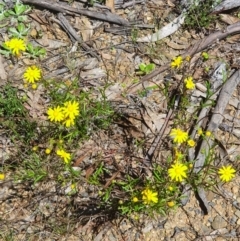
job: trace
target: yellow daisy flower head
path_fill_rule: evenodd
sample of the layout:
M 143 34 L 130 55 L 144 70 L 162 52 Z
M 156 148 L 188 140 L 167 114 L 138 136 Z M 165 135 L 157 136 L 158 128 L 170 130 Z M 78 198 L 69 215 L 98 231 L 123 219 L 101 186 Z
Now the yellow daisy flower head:
M 157 203 L 158 201 L 158 193 L 156 192 L 154 192 L 148 188 L 147 188 L 141 192 L 142 196 L 142 199 L 144 204 L 148 204 Z
M 170 137 L 172 138 L 175 143 L 179 143 L 180 144 L 186 141 L 187 141 L 188 137 L 188 133 L 183 131 L 180 129 L 172 129 L 170 133 Z
M 179 151 L 178 150 L 177 148 L 174 148 L 174 160 L 178 161 L 182 159 L 183 159 L 184 155 Z
M 36 80 L 37 81 L 41 79 L 41 71 L 38 67 L 34 66 L 31 66 L 27 68 L 23 76 L 23 77 L 26 82 L 34 84 Z
M 57 149 L 57 155 L 61 157 L 61 159 L 62 157 L 64 161 L 67 165 L 70 161 L 71 157 L 70 153 L 65 152 L 63 149 L 59 149 L 58 151 Z
M 26 50 L 26 46 L 25 42 L 21 39 L 15 38 L 13 38 L 9 40 L 4 43 L 5 45 L 12 53 L 13 54 L 17 56 L 19 56 L 21 51 L 25 51 Z
M 174 207 L 175 206 L 175 202 L 173 201 L 169 201 L 171 202 L 167 202 L 168 207 Z
M 48 116 L 48 119 L 50 119 L 50 121 L 54 122 L 58 122 L 63 120 L 64 119 L 64 115 L 61 107 L 59 106 L 58 106 L 54 108 L 49 108 L 47 112 Z
M 138 202 L 139 201 L 137 197 L 133 197 L 132 202 Z
M 169 186 L 168 189 L 168 190 L 172 192 L 173 190 L 174 192 L 174 187 L 173 186 Z
M 188 146 L 193 147 L 196 145 L 195 141 L 191 139 L 189 139 L 187 143 L 188 143 Z
M 5 178 L 5 174 L 4 173 L 0 173 L 0 180 L 4 180 Z
M 32 146 L 32 151 L 36 152 L 38 150 L 38 146 L 34 146 L 33 148 Z
M 172 61 L 171 62 L 171 67 L 174 68 L 180 68 L 181 64 L 182 64 L 183 60 L 181 56 L 177 56 L 179 57 L 174 57 Z
M 169 170 L 168 168 L 168 173 L 171 179 L 171 180 L 175 180 L 181 182 L 184 178 L 188 177 L 187 176 L 186 172 L 188 168 L 186 165 L 180 163 L 176 163 L 170 166 L 172 167 Z
M 64 103 L 63 111 L 65 118 L 74 119 L 75 119 L 76 116 L 79 115 L 79 103 L 75 101 L 68 101 Z
M 74 119 L 68 118 L 64 120 L 63 123 L 67 128 L 73 126 L 75 124 Z
M 218 174 L 220 175 L 220 179 L 225 182 L 227 182 L 231 180 L 231 179 L 235 177 L 236 170 L 234 168 L 233 169 L 231 165 L 227 165 L 229 166 L 224 166 L 219 169 Z
M 194 85 L 193 78 L 192 77 L 188 77 L 184 79 L 184 82 L 187 89 L 194 89 L 195 87 L 195 83 Z
M 48 156 L 51 152 L 51 149 L 47 148 L 45 151 L 45 152 Z
M 38 86 L 36 86 L 38 85 L 34 83 L 33 85 L 32 83 L 32 89 L 36 90 Z
M 205 135 L 208 137 L 209 137 L 213 134 L 209 131 L 206 131 Z
M 199 131 L 197 131 L 199 136 L 203 135 L 203 131 L 200 127 L 198 130 Z

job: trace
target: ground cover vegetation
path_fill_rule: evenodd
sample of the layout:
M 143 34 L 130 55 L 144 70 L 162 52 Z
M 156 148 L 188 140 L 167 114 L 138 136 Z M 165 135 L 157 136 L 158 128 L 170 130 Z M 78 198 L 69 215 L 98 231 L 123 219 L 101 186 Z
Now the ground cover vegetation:
M 107 100 L 105 92 L 109 84 L 99 88 L 100 98 L 94 98 L 94 89 L 85 90 L 79 87 L 79 80 L 77 75 L 74 80 L 64 82 L 46 77 L 40 63 L 46 58 L 47 52 L 45 48 L 40 46 L 34 46 L 29 35 L 32 26 L 27 20 L 27 14 L 32 11 L 30 6 L 23 4 L 18 0 L 10 7 L 3 3 L 0 4 L 0 21 L 12 21 L 12 26 L 8 28 L 8 36 L 1 44 L 0 53 L 7 59 L 11 59 L 14 66 L 22 56 L 32 59 L 36 59 L 36 64 L 25 67 L 25 72 L 20 76 L 24 89 L 20 90 L 9 80 L 2 88 L 0 92 L 0 108 L 1 128 L 14 146 L 14 152 L 4 159 L 0 168 L 0 180 L 5 181 L 12 178 L 15 183 L 28 183 L 33 188 L 43 181 L 56 181 L 60 187 L 68 185 L 69 190 L 64 194 L 72 200 L 78 197 L 78 186 L 91 185 L 97 193 L 95 201 L 96 207 L 111 215 L 125 215 L 136 220 L 139 218 L 139 213 L 145 213 L 151 215 L 158 213 L 165 215 L 170 211 L 178 208 L 183 197 L 182 191 L 183 185 L 189 184 L 194 188 L 201 186 L 208 189 L 214 189 L 218 184 L 231 181 L 235 176 L 238 170 L 233 164 L 215 166 L 214 144 L 211 148 L 210 153 L 206 153 L 204 165 L 198 173 L 193 171 L 195 160 L 189 158 L 187 153 L 201 144 L 203 140 L 207 141 L 214 140 L 214 134 L 207 130 L 198 127 L 196 138 L 192 139 L 189 134 L 190 130 L 197 125 L 197 114 L 209 101 L 214 93 L 206 83 L 207 94 L 192 115 L 187 115 L 187 110 L 192 104 L 190 98 L 192 91 L 196 88 L 196 84 L 189 68 L 191 57 L 176 56 L 172 59 L 169 67 L 172 76 L 182 75 L 174 96 L 173 89 L 167 81 L 164 86 L 151 88 L 163 93 L 168 98 L 168 109 L 173 108 L 175 113 L 171 128 L 167 138 L 169 151 L 163 163 L 154 162 L 149 175 L 141 171 L 141 175 L 137 175 L 132 171 L 126 172 L 120 177 L 112 178 L 112 171 L 100 155 L 93 171 L 83 178 L 83 170 L 74 166 L 75 160 L 75 153 L 85 141 L 89 140 L 96 133 L 103 130 L 107 131 L 124 116 L 116 112 L 111 102 Z M 208 0 L 206 5 L 203 1 L 200 6 L 205 11 L 197 11 L 197 7 L 191 8 L 186 23 L 187 27 L 208 27 L 214 19 L 209 16 L 207 10 L 213 2 Z M 43 108 L 44 118 L 32 118 L 26 106 L 27 98 L 27 91 L 35 95 L 39 88 L 43 91 L 46 102 Z M 155 67 L 155 63 L 140 63 L 133 79 L 136 84 L 139 77 L 151 73 Z M 138 149 L 145 150 L 145 139 L 139 139 L 134 141 Z M 204 67 L 211 56 L 207 52 L 203 52 L 200 58 Z M 144 88 L 138 98 L 144 98 L 148 92 Z M 64 225 L 55 233 L 64 233 Z M 0 231 L 0 235 L 6 240 L 6 234 Z M 178 101 L 178 108 L 174 109 L 175 102 Z M 213 107 L 215 102 L 210 102 Z M 89 3 L 94 4 L 95 0 Z

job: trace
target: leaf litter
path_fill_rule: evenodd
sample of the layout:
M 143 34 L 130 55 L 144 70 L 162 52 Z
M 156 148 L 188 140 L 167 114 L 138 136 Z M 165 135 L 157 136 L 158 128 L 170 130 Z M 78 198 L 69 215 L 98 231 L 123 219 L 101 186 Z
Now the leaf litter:
M 97 206 L 98 201 L 98 188 L 85 182 L 96 170 L 99 160 L 104 162 L 109 171 L 108 176 L 104 181 L 106 188 L 114 178 L 124 179 L 125 174 L 142 175 L 137 160 L 144 157 L 142 150 L 137 149 L 132 140 L 145 140 L 145 151 L 151 144 L 155 135 L 163 126 L 167 113 L 165 97 L 159 91 L 150 91 L 142 98 L 137 96 L 136 92 L 130 96 L 127 89 L 134 84 L 135 72 L 135 62 L 134 58 L 139 57 L 144 64 L 151 61 L 150 55 L 159 66 L 166 64 L 173 57 L 183 53 L 189 45 L 202 37 L 194 31 L 186 33 L 180 29 L 163 44 L 143 45 L 132 42 L 131 36 L 105 33 L 101 25 L 95 29 L 98 21 L 82 16 L 71 17 L 70 21 L 86 43 L 97 51 L 102 60 L 100 61 L 95 58 L 89 58 L 86 51 L 81 50 L 70 52 L 74 42 L 59 25 L 50 18 L 55 17 L 53 13 L 49 13 L 35 9 L 30 14 L 34 20 L 31 24 L 37 32 L 31 34 L 36 37 L 36 33 L 43 32 L 43 37 L 35 40 L 37 44 L 46 48 L 48 53 L 47 58 L 41 61 L 44 73 L 49 78 L 67 80 L 79 75 L 80 87 L 86 89 L 94 87 L 97 98 L 101 95 L 97 88 L 103 86 L 107 80 L 110 84 L 106 91 L 108 100 L 113 106 L 125 118 L 114 124 L 110 134 L 105 131 L 98 131 L 75 152 L 74 161 L 74 167 L 81 167 L 82 173 L 81 181 L 84 185 L 78 186 L 78 195 L 72 199 L 64 194 L 69 192 L 69 182 L 62 186 L 54 181 L 47 181 L 33 185 L 29 183 L 10 184 L 4 181 L 0 184 L 3 188 L 1 195 L 1 214 L 6 221 L 2 226 L 3 230 L 7 228 L 10 222 L 14 222 L 12 228 L 20 230 L 16 235 L 16 239 L 22 239 L 26 234 L 29 238 L 35 232 L 40 232 L 43 239 L 50 235 L 52 240 L 76 240 L 80 237 L 86 240 L 112 240 L 114 236 L 119 240 L 125 238 L 129 240 L 149 240 L 158 237 L 173 237 L 177 240 L 182 235 L 184 240 L 191 236 L 193 241 L 195 231 L 199 232 L 204 227 L 191 220 L 192 216 L 203 220 L 203 224 L 209 226 L 206 220 L 197 213 L 192 214 L 193 209 L 198 210 L 198 205 L 193 197 L 186 207 L 186 212 L 190 216 L 184 216 L 180 210 L 166 218 L 158 217 L 158 221 L 142 215 L 139 220 L 132 223 L 127 219 L 124 223 L 115 216 L 114 221 L 108 222 L 111 217 L 110 213 L 117 210 L 99 210 Z M 24 107 L 29 111 L 29 115 L 35 119 L 46 120 L 46 107 L 47 101 L 43 99 L 44 91 L 41 84 L 36 91 L 26 90 L 27 100 Z M 143 12 L 143 5 L 135 5 L 136 8 L 116 9 L 116 14 L 127 19 L 132 16 L 147 19 L 150 25 L 155 18 L 154 13 L 149 4 L 148 11 Z M 233 132 L 220 133 L 220 139 L 233 159 L 239 155 L 238 141 Z M 209 54 L 218 58 L 228 56 L 234 62 L 238 61 L 232 50 L 233 46 L 228 44 L 224 40 L 209 50 Z M 43 221 L 49 217 L 60 226 L 69 222 L 72 229 L 61 235 L 51 227 L 51 220 Z M 18 63 L 19 68 L 14 74 L 13 84 L 21 90 L 19 77 L 24 71 L 24 65 L 19 58 Z M 163 160 L 167 155 L 168 148 L 161 145 L 155 153 L 155 158 L 160 157 L 158 161 Z M 183 220 L 186 232 L 173 232 L 174 228 L 179 226 L 179 220 Z M 164 72 L 163 76 L 159 75 L 151 79 L 151 84 L 155 84 L 156 79 L 164 84 L 164 78 L 168 73 Z M 199 66 L 199 72 L 195 73 L 200 85 L 204 84 L 201 77 L 205 75 Z M 235 113 L 238 99 L 231 101 L 229 108 Z M 3 62 L 6 74 L 12 75 L 9 65 Z M 231 48 L 221 54 L 219 50 L 221 46 Z M 116 190 L 115 196 L 123 198 L 122 193 Z M 230 113 L 231 123 L 238 117 Z M 228 204 L 228 199 L 221 199 L 223 206 Z M 108 1 L 108 6 L 113 10 L 113 1 Z M 215 196 L 211 201 L 218 203 L 219 197 Z M 164 9 L 159 9 L 159 16 L 164 15 Z M 142 35 L 149 34 L 149 30 L 142 30 Z M 232 192 L 233 186 L 229 185 L 225 188 Z M 13 205 L 6 202 L 11 196 Z M 169 8 L 175 8 L 172 3 L 168 1 Z M 214 216 L 218 213 L 213 210 L 210 215 Z M 177 223 L 173 220 L 182 215 Z M 236 199 L 239 197 L 239 192 L 235 192 Z M 95 224 L 96 236 L 92 231 Z M 199 55 L 193 63 L 199 61 Z M 236 147 L 232 147 L 231 143 L 235 143 Z M 228 209 L 226 216 L 232 211 Z M 182 42 L 177 41 L 183 36 Z M 50 163 L 46 168 L 52 168 Z M 239 184 L 239 178 L 234 182 Z M 51 230 L 49 234 L 45 227 Z M 158 225 L 163 228 L 158 230 Z M 165 1 L 159 1 L 161 5 Z M 96 8 L 91 6 L 91 10 Z M 226 119 L 230 118 L 226 114 Z M 9 214 L 5 211 L 9 209 Z M 153 231 L 151 236 L 149 231 Z

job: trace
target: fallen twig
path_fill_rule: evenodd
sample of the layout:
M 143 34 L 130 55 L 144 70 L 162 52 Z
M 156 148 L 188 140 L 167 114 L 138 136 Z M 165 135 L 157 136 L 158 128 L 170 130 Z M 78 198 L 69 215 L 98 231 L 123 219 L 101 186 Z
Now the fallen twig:
M 66 19 L 62 13 L 59 13 L 58 15 L 58 19 L 61 21 L 62 25 L 62 26 L 66 32 L 72 36 L 75 40 L 79 42 L 82 48 L 86 51 L 93 57 L 96 57 L 100 62 L 100 57 L 96 54 L 92 48 L 90 48 L 86 43 L 85 44 L 81 38 L 69 23 L 67 19 Z
M 102 13 L 88 10 L 85 9 L 73 8 L 69 6 L 64 5 L 59 2 L 57 3 L 49 2 L 41 0 L 22 0 L 23 3 L 26 3 L 35 5 L 48 9 L 59 12 L 66 13 L 70 15 L 83 15 L 92 18 L 108 22 L 113 23 L 120 25 L 129 26 L 129 22 L 126 20 L 122 18 L 117 15 L 110 12 L 106 12 Z

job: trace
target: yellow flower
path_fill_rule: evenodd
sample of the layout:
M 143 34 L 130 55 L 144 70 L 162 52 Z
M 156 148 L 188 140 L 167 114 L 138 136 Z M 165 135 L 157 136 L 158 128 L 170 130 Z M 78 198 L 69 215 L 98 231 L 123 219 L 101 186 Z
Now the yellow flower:
M 191 169 L 193 166 L 193 164 L 191 163 L 189 163 L 188 167 Z
M 180 56 L 176 57 L 174 57 L 171 63 L 171 67 L 174 68 L 179 68 L 181 65 L 183 61 L 182 57 Z
M 168 188 L 169 191 L 173 191 L 174 189 L 174 187 L 170 186 Z
M 195 87 L 195 83 L 194 85 L 193 78 L 191 77 L 187 77 L 189 78 L 185 78 L 184 81 L 185 85 L 187 89 L 194 89 Z
M 34 152 L 38 150 L 38 146 L 34 146 L 32 149 L 33 152 L 34 150 Z
M 208 137 L 209 137 L 213 134 L 209 131 L 206 131 L 205 135 Z
M 146 189 L 142 191 L 142 199 L 145 205 L 146 204 L 157 203 L 158 201 L 158 196 L 157 198 L 158 193 L 156 192 L 151 191 L 150 189 L 146 188 Z
M 168 169 L 168 173 L 172 181 L 173 180 L 180 181 L 180 182 L 184 179 L 182 178 L 186 178 L 187 176 L 186 172 L 188 168 L 187 167 L 186 165 L 179 163 L 175 163 L 173 166 L 172 164 L 170 169 Z
M 57 150 L 57 155 L 58 155 L 63 158 L 64 161 L 67 165 L 70 161 L 71 157 L 70 153 L 65 152 L 62 148 L 61 150 Z
M 47 155 L 51 153 L 51 149 L 47 148 L 45 151 L 45 152 Z
M 13 55 L 19 56 L 21 51 L 25 51 L 26 50 L 26 46 L 25 42 L 21 39 L 16 38 L 12 38 L 11 40 L 5 42 L 6 47 L 11 51 Z
M 49 120 L 53 122 L 54 121 L 58 122 L 63 120 L 64 118 L 63 111 L 62 113 L 62 108 L 58 106 L 54 108 L 49 108 L 47 112 L 48 116 L 49 119 L 51 119 Z
M 64 120 L 63 124 L 67 127 L 73 126 L 75 123 L 74 124 L 74 119 L 66 118 L 68 119 Z
M 194 147 L 196 143 L 195 142 L 194 140 L 190 139 L 189 141 L 188 139 L 188 144 L 190 147 Z
M 75 101 L 69 101 L 65 103 L 64 104 L 63 111 L 65 118 L 74 119 L 75 119 L 76 116 L 79 115 L 79 103 L 78 103 Z
M 183 131 L 180 129 L 172 129 L 170 133 L 170 137 L 174 139 L 172 140 L 176 143 L 180 143 L 180 144 L 184 142 L 188 139 L 188 133 Z
M 4 180 L 5 178 L 5 174 L 1 173 L 0 174 L 0 180 Z
M 173 201 L 169 201 L 171 202 L 167 202 L 168 207 L 172 207 L 175 206 L 175 202 Z
M 220 179 L 223 181 L 227 182 L 231 180 L 231 179 L 235 177 L 235 174 L 236 170 L 232 168 L 232 166 L 230 165 L 228 166 L 224 166 L 219 169 L 218 174 L 220 175 Z
M 138 198 L 137 197 L 133 197 L 132 201 L 134 202 L 138 202 Z
M 203 135 L 203 132 L 201 128 L 198 129 L 198 134 L 199 136 Z
M 174 148 L 174 153 L 175 157 L 174 155 L 174 160 L 178 161 L 182 159 L 183 159 L 184 155 L 182 153 L 177 150 L 177 148 Z
M 71 189 L 76 191 L 76 183 L 72 183 L 71 185 Z
M 37 84 L 32 84 L 32 89 L 35 89 L 33 90 L 37 89 Z
M 23 76 L 25 80 L 29 83 L 32 83 L 33 84 L 40 79 L 41 79 L 41 71 L 38 67 L 34 66 L 31 66 L 27 68 Z

